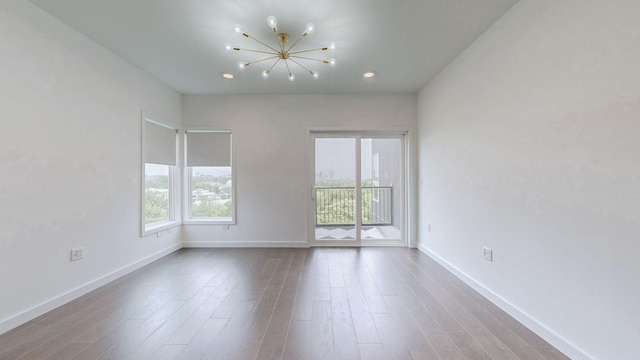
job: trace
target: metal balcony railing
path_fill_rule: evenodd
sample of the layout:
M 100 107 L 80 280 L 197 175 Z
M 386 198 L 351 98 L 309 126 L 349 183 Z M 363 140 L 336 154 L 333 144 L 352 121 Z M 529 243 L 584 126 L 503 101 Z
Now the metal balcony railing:
M 351 226 L 355 225 L 355 193 L 356 189 L 353 187 L 315 187 L 316 197 L 316 226 Z M 361 187 L 362 217 L 361 224 L 374 226 L 389 225 L 393 225 L 393 188 L 386 186 L 378 186 L 376 187 Z

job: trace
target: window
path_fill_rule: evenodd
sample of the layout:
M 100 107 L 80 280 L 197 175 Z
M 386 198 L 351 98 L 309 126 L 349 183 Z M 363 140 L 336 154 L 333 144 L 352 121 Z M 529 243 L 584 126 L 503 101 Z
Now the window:
M 143 182 L 144 192 L 142 196 L 142 234 L 144 235 L 179 224 L 179 219 L 176 219 L 176 210 L 179 199 L 177 189 L 179 184 L 177 180 L 177 128 L 151 119 L 145 118 L 143 122 Z
M 189 223 L 208 223 L 231 224 L 235 223 L 235 205 L 234 186 L 231 156 L 231 133 L 227 131 L 196 131 L 190 130 L 185 133 L 186 149 L 186 157 L 187 195 L 189 199 L 186 217 Z
M 171 171 L 170 166 L 158 164 L 145 163 L 145 208 L 144 212 L 145 226 L 147 225 L 167 222 L 171 220 L 171 200 L 170 196 L 171 182 Z

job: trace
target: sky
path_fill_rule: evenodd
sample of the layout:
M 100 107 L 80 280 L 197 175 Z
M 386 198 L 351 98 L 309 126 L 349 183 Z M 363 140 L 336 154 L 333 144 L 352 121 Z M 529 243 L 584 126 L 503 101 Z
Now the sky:
M 354 138 L 316 138 L 315 160 L 315 168 L 316 180 L 320 180 L 317 175 L 322 172 L 323 176 L 328 176 L 333 173 L 333 179 L 340 180 L 355 180 L 355 146 L 356 142 Z M 361 176 L 362 180 L 371 179 L 371 139 L 362 139 L 361 143 L 362 145 L 361 155 L 362 163 Z

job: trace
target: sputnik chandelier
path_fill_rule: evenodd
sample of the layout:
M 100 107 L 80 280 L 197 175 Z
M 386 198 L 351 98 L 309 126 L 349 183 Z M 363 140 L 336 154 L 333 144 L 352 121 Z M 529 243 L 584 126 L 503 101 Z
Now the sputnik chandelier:
M 286 67 L 289 81 L 295 81 L 295 76 L 291 69 L 291 64 L 295 64 L 309 73 L 314 79 L 318 79 L 318 72 L 307 67 L 302 63 L 307 61 L 320 62 L 334 67 L 336 62 L 335 58 L 325 59 L 307 56 L 308 53 L 320 51 L 334 50 L 335 45 L 333 44 L 317 48 L 293 51 L 293 49 L 302 39 L 315 32 L 315 26 L 311 23 L 307 24 L 305 29 L 297 40 L 290 45 L 288 45 L 290 38 L 289 34 L 277 32 L 277 20 L 275 16 L 270 16 L 266 19 L 268 25 L 276 35 L 278 43 L 275 47 L 255 38 L 242 30 L 239 25 L 235 25 L 235 32 L 240 34 L 245 37 L 254 41 L 263 46 L 262 50 L 240 48 L 229 44 L 225 44 L 226 49 L 230 51 L 244 51 L 262 54 L 266 57 L 253 61 L 243 61 L 238 64 L 241 69 L 245 68 L 253 64 L 273 60 L 275 60 L 270 67 L 261 72 L 264 79 L 268 78 L 271 72 L 278 63 L 283 61 Z

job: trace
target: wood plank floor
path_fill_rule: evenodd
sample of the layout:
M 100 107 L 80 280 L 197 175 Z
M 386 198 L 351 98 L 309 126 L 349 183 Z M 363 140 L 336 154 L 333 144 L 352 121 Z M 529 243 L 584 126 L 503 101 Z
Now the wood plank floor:
M 394 248 L 316 248 L 312 249 L 183 249 L 54 310 L 0 336 L 0 359 L 332 359 L 568 359 L 562 354 L 417 250 Z

